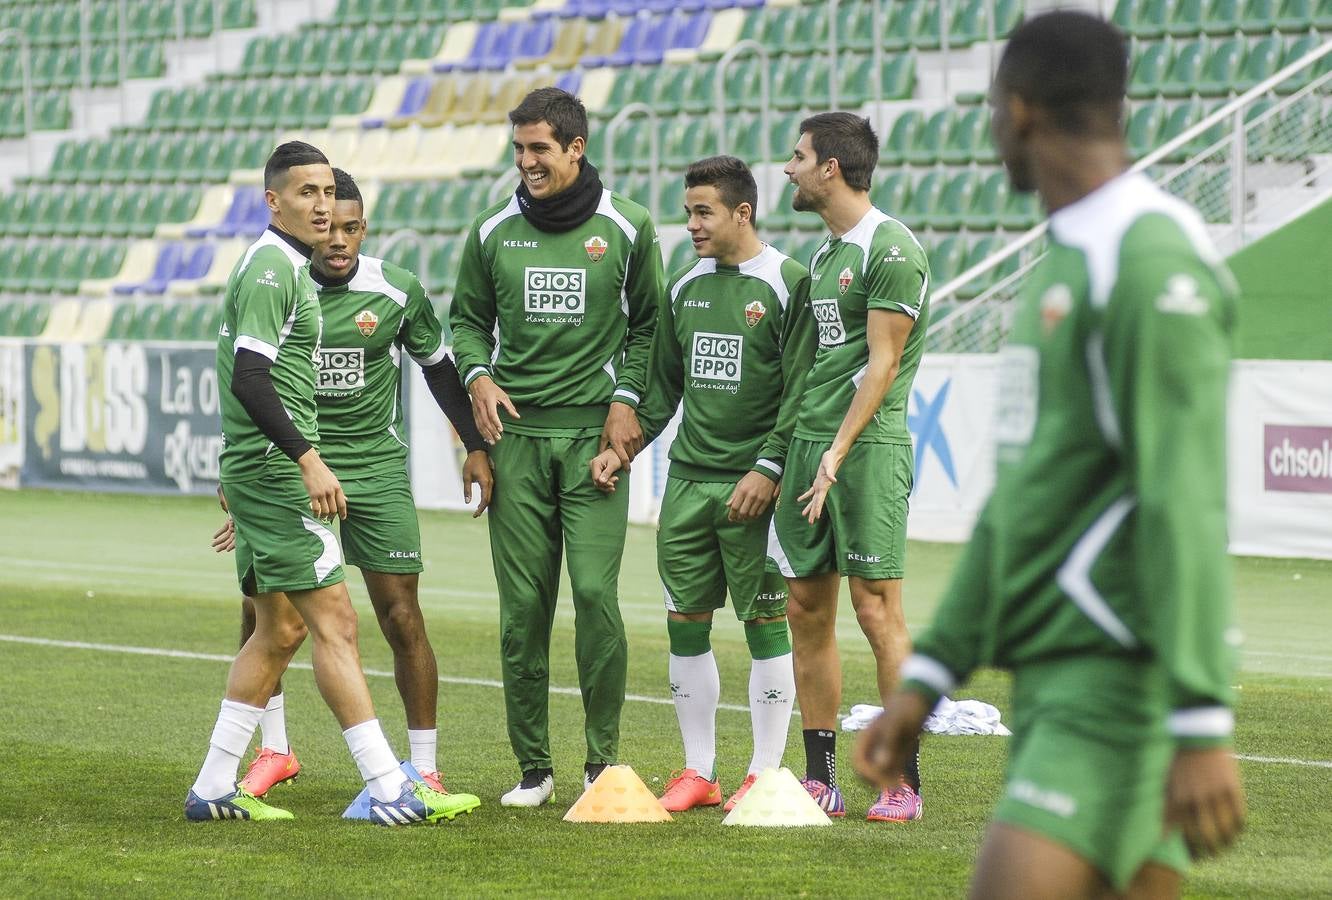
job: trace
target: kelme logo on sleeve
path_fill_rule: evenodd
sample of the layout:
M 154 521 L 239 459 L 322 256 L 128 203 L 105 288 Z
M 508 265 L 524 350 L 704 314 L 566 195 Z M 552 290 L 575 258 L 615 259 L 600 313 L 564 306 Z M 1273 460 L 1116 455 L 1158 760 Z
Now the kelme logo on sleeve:
M 364 309 L 355 316 L 354 320 L 359 330 L 364 337 L 368 338 L 372 336 L 376 330 L 379 319 L 377 315 L 369 309 Z
M 586 291 L 586 270 L 575 268 L 536 267 L 525 267 L 524 309 L 527 314 L 526 321 L 533 323 L 549 323 L 580 324 L 585 311 Z
M 740 383 L 742 374 L 743 336 L 703 332 L 695 332 L 689 373 L 695 378 L 732 383 Z
M 600 236 L 593 236 L 585 242 L 585 249 L 590 260 L 595 263 L 600 261 L 606 253 L 608 246 L 607 241 Z
M 745 306 L 745 317 L 747 325 L 752 328 L 756 326 L 762 319 L 766 312 L 765 307 L 761 301 L 756 300 Z
M 255 283 L 275 288 L 282 287 L 276 280 L 276 274 L 275 270 L 270 268 L 265 270 L 260 278 L 256 279 Z
M 345 396 L 364 389 L 364 350 L 360 348 L 320 348 L 319 353 L 318 376 L 316 393 L 326 396 Z
M 837 299 L 817 299 L 810 302 L 819 331 L 819 342 L 821 347 L 831 347 L 844 345 L 847 337 L 846 330 L 840 314 L 840 307 Z

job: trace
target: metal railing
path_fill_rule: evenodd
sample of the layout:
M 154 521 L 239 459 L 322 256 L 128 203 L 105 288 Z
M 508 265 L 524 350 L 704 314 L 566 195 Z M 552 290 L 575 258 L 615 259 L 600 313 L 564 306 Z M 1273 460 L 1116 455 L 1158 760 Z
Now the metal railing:
M 1257 133 L 1332 82 L 1332 71 L 1316 78 L 1300 90 L 1274 101 L 1268 96 L 1274 89 L 1309 69 L 1332 52 L 1330 40 L 1232 100 L 1137 161 L 1130 171 L 1146 171 L 1165 164 L 1173 167 L 1154 177 L 1164 188 L 1195 205 L 1208 223 L 1214 239 L 1226 250 L 1242 246 L 1247 236 L 1250 156 L 1250 132 Z M 1039 262 L 1045 251 L 1027 252 L 1015 271 L 931 323 L 927 335 L 930 349 L 937 352 L 985 352 L 995 350 L 1007 331 L 1010 302 L 1025 275 Z M 1045 236 L 1047 226 L 1043 221 L 997 252 L 960 273 L 933 292 L 932 303 L 939 307 L 956 297 L 963 288 L 1029 250 Z M 1252 111 L 1258 103 L 1271 101 L 1271 106 L 1254 115 Z M 1311 182 L 1312 176 L 1307 173 L 1296 182 Z M 1183 163 L 1172 163 L 1183 154 Z

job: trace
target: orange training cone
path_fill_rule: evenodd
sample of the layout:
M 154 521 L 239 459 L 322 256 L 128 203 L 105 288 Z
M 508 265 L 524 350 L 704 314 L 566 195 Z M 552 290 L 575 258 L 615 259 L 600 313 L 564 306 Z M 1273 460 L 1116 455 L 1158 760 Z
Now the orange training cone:
M 564 816 L 564 821 L 591 823 L 624 823 L 673 821 L 670 815 L 628 764 L 607 767 Z

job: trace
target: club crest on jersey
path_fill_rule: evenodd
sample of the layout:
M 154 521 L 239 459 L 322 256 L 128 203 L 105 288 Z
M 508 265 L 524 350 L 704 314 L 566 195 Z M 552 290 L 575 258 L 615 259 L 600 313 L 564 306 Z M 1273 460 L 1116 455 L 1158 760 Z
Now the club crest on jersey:
M 757 300 L 747 304 L 744 311 L 747 325 L 752 328 L 756 326 L 762 319 L 766 313 L 766 309 L 762 302 Z
M 850 268 L 846 267 L 840 272 L 838 281 L 839 293 L 845 294 L 852 284 L 853 274 Z
M 364 337 L 368 338 L 372 336 L 376 330 L 379 320 L 378 316 L 372 310 L 366 309 L 358 313 L 354 318 L 356 325 Z
M 1043 333 L 1049 336 L 1072 309 L 1073 299 L 1070 288 L 1063 284 L 1055 284 L 1045 291 L 1040 300 L 1040 311 Z
M 586 241 L 584 245 L 588 256 L 591 261 L 595 263 L 600 261 L 606 253 L 608 246 L 607 240 L 599 236 L 593 236 Z

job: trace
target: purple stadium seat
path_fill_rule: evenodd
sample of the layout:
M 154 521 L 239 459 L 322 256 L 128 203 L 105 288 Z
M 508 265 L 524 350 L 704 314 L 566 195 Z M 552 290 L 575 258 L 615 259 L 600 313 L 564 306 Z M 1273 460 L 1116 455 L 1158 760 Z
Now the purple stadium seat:
M 711 12 L 703 10 L 688 16 L 676 13 L 675 28 L 669 36 L 666 49 L 694 49 L 701 45 L 706 36 L 711 20 Z
M 504 69 L 515 56 L 519 37 L 526 27 L 526 22 L 513 22 L 498 25 L 492 43 L 485 53 L 481 55 L 478 61 L 478 68 L 489 70 Z M 469 65 L 464 63 L 463 68 L 470 70 Z
M 550 53 L 554 43 L 555 31 L 555 22 L 551 19 L 547 18 L 533 21 L 523 28 L 518 38 L 514 54 L 514 59 L 530 59 L 544 57 Z
M 610 0 L 568 0 L 564 7 L 558 9 L 558 15 L 563 18 L 569 18 L 580 17 L 592 19 L 604 18 L 610 9 Z
M 633 20 L 623 34 L 619 48 L 605 61 L 612 66 L 627 66 L 643 60 L 644 55 L 651 62 L 651 52 L 645 52 L 644 47 L 655 38 L 659 45 L 659 49 L 664 50 L 664 18 L 640 16 Z M 661 57 L 660 52 L 657 57 L 658 62 Z
M 457 64 L 457 68 L 469 71 L 474 71 L 481 67 L 481 60 L 489 54 L 499 32 L 503 25 L 496 21 L 489 21 L 481 24 L 477 31 L 473 45 L 466 59 Z M 436 64 L 435 71 L 447 71 L 454 67 L 447 64 Z
M 153 272 L 147 281 L 139 284 L 116 284 L 113 289 L 114 293 L 121 295 L 128 295 L 140 292 L 159 294 L 164 292 L 168 281 L 175 277 L 181 266 L 184 250 L 183 244 L 171 242 L 164 245 L 159 253 Z
M 411 79 L 405 88 L 402 99 L 394 117 L 399 118 L 414 115 L 423 108 L 433 86 L 433 79 L 428 76 Z M 385 119 L 373 118 L 361 119 L 362 128 L 371 128 L 382 127 L 385 123 Z
M 561 75 L 556 81 L 555 86 L 572 94 L 577 95 L 581 82 L 581 72 L 576 70 L 571 70 Z

